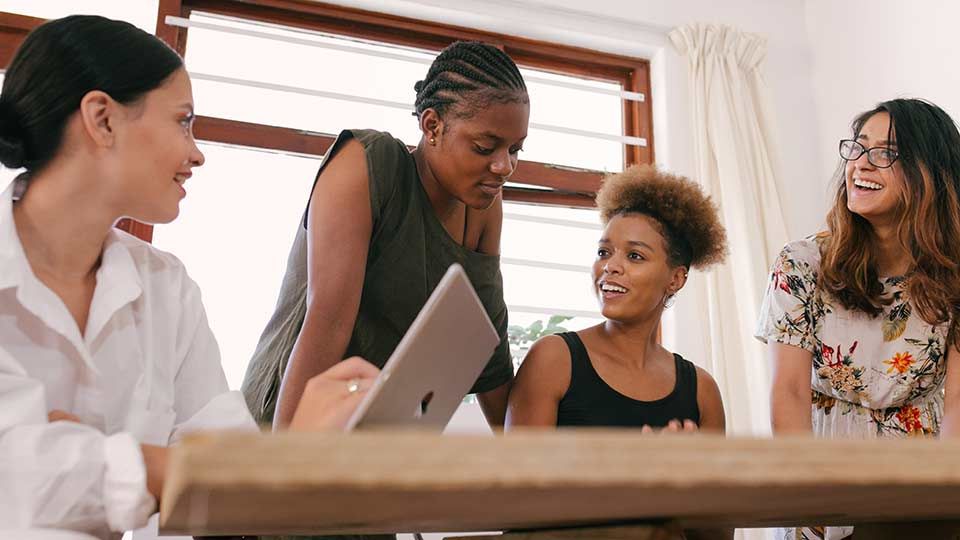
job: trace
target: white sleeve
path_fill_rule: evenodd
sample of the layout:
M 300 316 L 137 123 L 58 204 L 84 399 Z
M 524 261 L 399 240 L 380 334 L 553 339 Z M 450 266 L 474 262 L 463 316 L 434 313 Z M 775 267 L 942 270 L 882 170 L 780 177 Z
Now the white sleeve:
M 176 414 L 175 425 L 169 444 L 174 444 L 190 431 L 217 429 L 255 430 L 257 427 L 240 391 L 230 391 L 223 370 L 218 346 L 208 323 L 197 285 L 184 275 L 184 290 L 182 296 L 184 311 L 180 319 L 177 349 L 178 355 L 182 360 L 174 381 L 175 391 L 174 409 Z
M 108 437 L 91 427 L 71 422 L 48 422 L 44 389 L 40 382 L 29 377 L 20 364 L 0 348 L 0 487 L 0 523 L 11 528 L 47 527 L 89 532 L 129 530 L 145 524 L 157 504 L 146 488 L 146 472 L 139 444 L 130 434 L 122 433 Z

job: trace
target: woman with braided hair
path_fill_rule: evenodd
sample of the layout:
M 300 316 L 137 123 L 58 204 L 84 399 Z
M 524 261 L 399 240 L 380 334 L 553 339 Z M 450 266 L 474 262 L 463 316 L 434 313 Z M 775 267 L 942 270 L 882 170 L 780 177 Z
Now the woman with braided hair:
M 416 112 L 422 136 L 414 151 L 388 133 L 369 130 L 343 130 L 320 166 L 306 211 L 300 221 L 274 315 L 262 335 L 242 386 L 249 407 L 258 421 L 284 427 L 289 421 L 307 380 L 350 355 L 359 355 L 382 367 L 451 263 L 462 264 L 503 340 L 473 387 L 490 426 L 502 426 L 513 372 L 507 339 L 507 310 L 503 299 L 499 257 L 502 216 L 501 188 L 514 171 L 528 129 L 529 101 L 524 81 L 515 63 L 498 48 L 477 42 L 455 42 L 437 56 L 424 79 L 416 84 Z

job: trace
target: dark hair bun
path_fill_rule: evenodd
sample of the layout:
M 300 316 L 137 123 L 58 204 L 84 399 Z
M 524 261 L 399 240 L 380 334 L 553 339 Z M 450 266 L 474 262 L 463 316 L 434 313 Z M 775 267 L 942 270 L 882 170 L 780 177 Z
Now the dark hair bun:
M 84 95 L 93 90 L 103 91 L 120 104 L 130 104 L 161 85 L 173 72 L 182 67 L 182 60 L 176 52 L 156 37 L 127 22 L 110 20 L 99 16 L 73 15 L 46 22 L 31 31 L 20 45 L 7 67 L 0 99 L 0 163 L 11 168 L 25 168 L 32 172 L 43 169 L 59 152 L 69 118 L 77 111 Z
M 414 90 L 418 95 L 421 91 L 424 85 L 424 81 L 422 80 L 418 80 L 414 85 Z
M 8 102 L 0 99 L 0 161 L 6 168 L 15 169 L 23 167 L 25 163 L 25 142 L 23 138 L 23 129 L 20 117 Z

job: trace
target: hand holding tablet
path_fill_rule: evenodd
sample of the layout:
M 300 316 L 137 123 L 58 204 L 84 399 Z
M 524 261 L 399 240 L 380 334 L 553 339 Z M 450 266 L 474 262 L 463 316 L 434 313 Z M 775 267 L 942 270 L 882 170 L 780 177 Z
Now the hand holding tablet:
M 442 431 L 486 365 L 501 340 L 462 267 L 454 263 L 447 271 L 398 345 L 347 424 L 346 429 L 381 427 L 418 427 Z

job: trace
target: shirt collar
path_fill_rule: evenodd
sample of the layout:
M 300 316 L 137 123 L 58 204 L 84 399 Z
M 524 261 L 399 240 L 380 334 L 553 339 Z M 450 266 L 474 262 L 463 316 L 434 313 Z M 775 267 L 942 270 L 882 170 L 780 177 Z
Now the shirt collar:
M 32 312 L 50 327 L 74 342 L 81 339 L 74 321 L 58 297 L 36 278 L 27 260 L 13 220 L 13 182 L 0 194 L 0 290 L 16 287 L 18 300 L 24 307 Z M 140 296 L 142 292 L 142 281 L 125 233 L 111 228 L 105 242 L 97 275 L 97 284 L 89 313 L 85 335 L 87 340 L 95 338 L 117 310 Z
M 25 256 L 13 221 L 12 204 L 12 198 L 15 182 L 11 182 L 0 196 L 0 289 L 18 286 L 22 283 L 25 270 L 29 270 Z
M 111 228 L 104 245 L 100 267 L 97 273 L 97 285 L 92 302 L 87 324 L 86 335 L 88 340 L 97 336 L 116 311 L 139 297 L 142 293 L 142 280 L 133 256 L 128 246 L 128 239 L 124 232 Z

